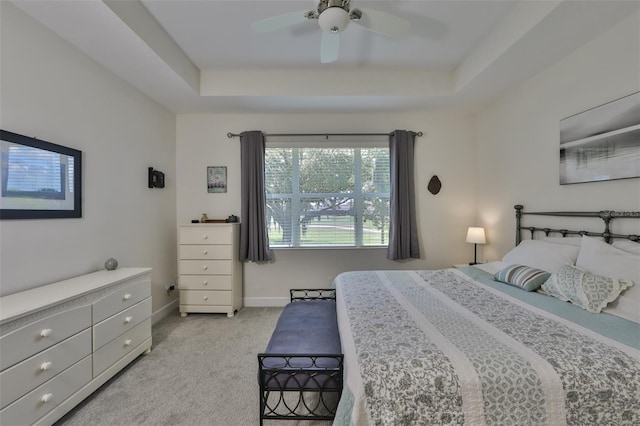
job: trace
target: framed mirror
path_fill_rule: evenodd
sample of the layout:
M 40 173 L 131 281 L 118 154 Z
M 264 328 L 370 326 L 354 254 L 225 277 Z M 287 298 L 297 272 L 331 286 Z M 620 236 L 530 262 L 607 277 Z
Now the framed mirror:
M 3 130 L 0 131 L 1 188 L 0 201 L 0 219 L 82 218 L 81 204 L 82 184 L 82 152 L 78 150 Z

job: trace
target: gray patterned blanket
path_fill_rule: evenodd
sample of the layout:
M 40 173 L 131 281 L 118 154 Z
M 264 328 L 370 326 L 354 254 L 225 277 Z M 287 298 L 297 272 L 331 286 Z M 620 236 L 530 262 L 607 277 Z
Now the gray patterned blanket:
M 455 270 L 432 271 L 369 271 L 343 273 L 336 278 L 338 317 L 346 370 L 345 388 L 334 425 L 422 425 L 439 424 L 496 425 L 640 425 L 640 351 L 510 297 Z

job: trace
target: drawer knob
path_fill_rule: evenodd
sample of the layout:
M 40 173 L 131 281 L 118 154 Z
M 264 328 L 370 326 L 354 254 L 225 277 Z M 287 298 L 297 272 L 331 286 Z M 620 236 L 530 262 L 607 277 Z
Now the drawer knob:
M 203 265 L 203 270 L 207 270 L 208 268 L 209 267 L 205 265 L 204 267 Z
M 132 341 L 131 339 L 128 339 L 124 341 L 124 346 L 126 347 L 131 345 Z
M 131 317 L 133 316 L 128 316 L 124 319 L 124 323 L 127 324 L 131 322 L 133 318 Z
M 53 398 L 53 394 L 51 393 L 47 393 L 41 397 L 41 402 L 46 403 L 48 403 Z
M 52 365 L 52 362 L 43 362 L 40 367 L 41 372 L 42 371 L 46 371 L 50 369 Z
M 126 294 L 123 296 L 123 300 L 125 300 L 125 301 L 130 299 L 131 298 L 131 294 Z
M 208 251 L 207 250 L 203 250 L 203 254 L 206 255 L 208 254 Z
M 206 239 L 204 240 L 208 239 L 208 236 L 207 235 L 203 235 L 203 239 Z
M 203 281 L 203 286 L 207 286 L 208 285 L 208 281 Z
M 208 300 L 208 296 L 204 296 L 203 298 L 205 301 Z
M 52 329 L 44 329 L 40 332 L 40 336 L 44 338 L 50 336 L 52 333 Z

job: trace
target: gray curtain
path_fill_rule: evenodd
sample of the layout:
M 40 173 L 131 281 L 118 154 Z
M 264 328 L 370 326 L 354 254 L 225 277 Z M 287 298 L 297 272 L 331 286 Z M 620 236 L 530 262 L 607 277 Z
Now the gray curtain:
M 387 259 L 398 260 L 414 258 L 419 258 L 420 254 L 416 222 L 414 188 L 414 151 L 415 133 L 402 130 L 397 130 L 390 134 L 390 165 L 391 179 L 390 202 L 390 233 Z
M 265 217 L 266 199 L 264 172 L 265 149 L 264 134 L 260 131 L 248 131 L 240 133 L 241 157 L 241 222 L 240 245 L 240 261 L 268 262 L 273 258 L 270 250 Z

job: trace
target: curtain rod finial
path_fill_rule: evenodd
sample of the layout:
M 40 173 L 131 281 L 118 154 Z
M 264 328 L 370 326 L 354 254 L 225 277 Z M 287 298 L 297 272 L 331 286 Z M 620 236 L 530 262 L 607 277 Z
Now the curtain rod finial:
M 228 132 L 227 135 L 228 138 L 233 138 L 234 136 L 234 134 L 230 132 Z

